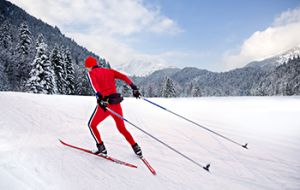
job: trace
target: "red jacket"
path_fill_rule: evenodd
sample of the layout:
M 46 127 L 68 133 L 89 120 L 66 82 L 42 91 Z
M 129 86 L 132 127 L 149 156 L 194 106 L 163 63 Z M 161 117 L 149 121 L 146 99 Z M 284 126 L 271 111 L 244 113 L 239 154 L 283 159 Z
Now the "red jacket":
M 116 90 L 116 86 L 115 79 L 120 79 L 127 83 L 129 85 L 133 84 L 132 83 L 132 81 L 125 75 L 119 72 L 112 69 L 102 68 L 96 68 L 98 67 L 94 68 L 90 71 L 88 73 L 89 78 L 93 88 L 95 92 L 100 92 L 102 95 L 104 97 L 117 92 Z

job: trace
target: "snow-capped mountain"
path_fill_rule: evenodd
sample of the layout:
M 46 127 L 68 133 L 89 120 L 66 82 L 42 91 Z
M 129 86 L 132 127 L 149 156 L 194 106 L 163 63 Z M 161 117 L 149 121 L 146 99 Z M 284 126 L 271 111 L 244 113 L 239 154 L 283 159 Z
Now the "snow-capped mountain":
M 158 70 L 164 69 L 167 68 L 171 68 L 171 66 L 168 66 L 166 63 L 157 61 L 150 61 L 139 59 L 135 60 L 133 60 L 127 63 L 117 66 L 116 65 L 116 69 L 122 71 L 127 74 L 131 76 L 145 76 L 149 75 Z
M 300 43 L 299 45 L 283 53 L 266 59 L 259 61 L 250 62 L 250 63 L 245 66 L 248 67 L 260 67 L 265 69 L 269 69 L 274 68 L 282 64 L 287 62 L 290 59 L 292 59 L 298 56 L 300 56 Z

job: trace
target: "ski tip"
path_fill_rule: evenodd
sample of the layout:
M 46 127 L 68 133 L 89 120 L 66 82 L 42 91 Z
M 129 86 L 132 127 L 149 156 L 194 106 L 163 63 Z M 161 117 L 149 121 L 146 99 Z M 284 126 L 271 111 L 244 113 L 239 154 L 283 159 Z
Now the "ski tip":
M 248 147 L 248 143 L 244 144 L 246 145 L 242 145 L 243 148 L 248 149 L 247 145 Z
M 202 168 L 206 170 L 206 171 L 210 172 L 209 167 L 210 169 L 210 164 L 208 164 L 204 167 Z

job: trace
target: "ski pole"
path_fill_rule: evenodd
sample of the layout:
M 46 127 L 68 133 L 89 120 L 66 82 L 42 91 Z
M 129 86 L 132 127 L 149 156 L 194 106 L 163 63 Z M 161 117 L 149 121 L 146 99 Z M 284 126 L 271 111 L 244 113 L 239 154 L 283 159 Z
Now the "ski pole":
M 132 125 L 134 127 L 141 131 L 155 140 L 166 146 L 168 148 L 185 158 L 198 166 L 199 166 L 207 171 L 209 171 L 210 164 L 205 165 L 205 166 L 201 164 L 200 164 L 187 156 L 180 152 L 175 149 L 162 141 L 152 135 L 146 131 L 129 121 L 119 114 L 107 107 L 106 109 L 111 113 L 128 123 Z
M 197 126 L 202 128 L 220 137 L 222 137 L 222 138 L 246 149 L 248 149 L 247 144 L 248 146 L 248 143 L 244 144 L 244 145 L 237 142 L 225 136 L 210 129 L 191 120 L 170 110 L 147 99 L 143 97 L 141 97 L 143 100 L 162 109 L 175 115 L 187 121 L 192 123 Z

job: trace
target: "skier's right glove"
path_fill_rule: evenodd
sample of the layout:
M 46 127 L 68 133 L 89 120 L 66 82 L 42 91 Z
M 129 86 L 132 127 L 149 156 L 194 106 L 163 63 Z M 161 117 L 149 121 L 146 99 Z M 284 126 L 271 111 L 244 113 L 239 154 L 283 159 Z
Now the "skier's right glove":
M 97 92 L 96 95 L 98 105 L 105 111 L 107 110 L 107 104 L 108 103 L 104 102 L 102 94 L 99 92 Z
M 107 110 L 107 102 L 105 102 L 102 100 L 98 101 L 97 101 L 99 106 L 105 111 Z

